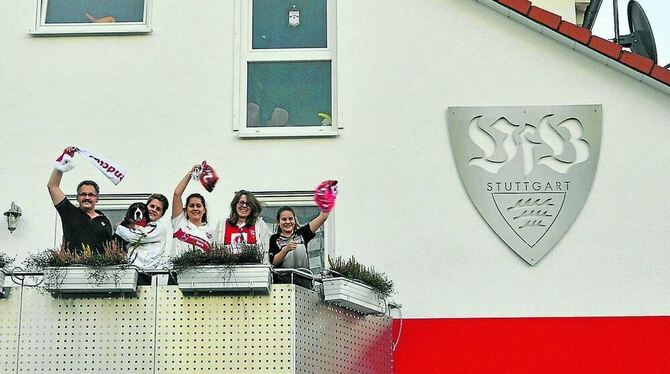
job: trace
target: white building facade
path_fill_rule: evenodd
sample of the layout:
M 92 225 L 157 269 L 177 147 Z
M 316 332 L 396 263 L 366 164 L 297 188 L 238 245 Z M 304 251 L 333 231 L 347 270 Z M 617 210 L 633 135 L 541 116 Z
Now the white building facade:
M 45 187 L 53 161 L 68 144 L 96 150 L 128 168 L 127 177 L 116 187 L 83 160 L 63 178 L 62 189 L 71 194 L 82 179 L 98 180 L 103 194 L 140 194 L 158 192 L 170 197 L 176 183 L 193 164 L 206 160 L 222 178 L 211 195 L 193 182 L 186 191 L 206 193 L 210 220 L 227 216 L 230 198 L 237 189 L 278 193 L 312 190 L 323 179 L 338 179 L 341 192 L 325 235 L 326 249 L 331 256 L 351 256 L 386 273 L 396 284 L 395 300 L 402 304 L 402 317 L 408 319 L 398 345 L 397 372 L 407 372 L 419 360 L 435 365 L 440 352 L 455 354 L 448 328 L 439 321 L 471 321 L 491 317 L 610 317 L 620 318 L 660 316 L 660 331 L 670 332 L 670 232 L 668 228 L 670 139 L 668 90 L 635 79 L 601 61 L 591 58 L 476 1 L 343 1 L 278 3 L 287 8 L 280 18 L 291 22 L 290 10 L 300 10 L 299 23 L 282 33 L 314 26 L 295 45 L 272 39 L 273 30 L 254 29 L 253 14 L 274 19 L 248 0 L 186 2 L 157 0 L 141 2 L 137 17 L 106 24 L 99 29 L 83 24 L 68 28 L 68 17 L 48 23 L 47 1 L 11 0 L 0 3 L 0 136 L 4 150 L 0 207 L 15 202 L 24 210 L 16 232 L 0 229 L 0 250 L 22 259 L 32 252 L 60 245 L 57 216 Z M 513 252 L 484 221 L 468 197 L 454 162 L 448 131 L 447 107 L 556 106 L 602 105 L 602 130 L 599 160 L 590 195 L 568 232 L 538 264 L 531 266 Z M 431 339 L 444 339 L 444 343 L 421 341 L 422 321 L 438 327 Z M 485 332 L 473 332 L 478 338 L 487 339 Z

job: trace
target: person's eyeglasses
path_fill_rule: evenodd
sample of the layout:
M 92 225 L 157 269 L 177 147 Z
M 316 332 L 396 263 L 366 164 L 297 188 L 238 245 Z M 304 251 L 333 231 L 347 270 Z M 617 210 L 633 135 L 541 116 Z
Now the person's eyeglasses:
M 97 197 L 98 196 L 94 193 L 79 193 L 78 196 L 82 198 L 90 197 L 91 198 Z
M 242 207 L 244 206 L 249 207 L 251 206 L 249 202 L 245 201 L 238 201 L 237 204 L 237 206 Z

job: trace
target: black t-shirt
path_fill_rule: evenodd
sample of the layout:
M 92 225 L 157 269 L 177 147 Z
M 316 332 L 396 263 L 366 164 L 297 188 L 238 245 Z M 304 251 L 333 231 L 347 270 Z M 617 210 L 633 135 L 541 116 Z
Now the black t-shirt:
M 285 246 L 292 240 L 299 244 L 304 244 L 305 248 L 309 242 L 316 236 L 311 230 L 308 223 L 298 229 L 292 236 L 288 237 L 283 236 L 279 234 L 274 234 L 270 237 L 269 250 L 269 259 L 271 264 L 273 263 L 274 257 Z
M 81 251 L 83 243 L 87 245 L 95 252 L 101 253 L 103 249 L 103 244 L 111 240 L 113 233 L 113 228 L 108 218 L 101 211 L 96 211 L 99 215 L 92 219 L 83 211 L 72 204 L 69 200 L 65 198 L 55 206 L 62 220 L 63 236 L 63 243 L 72 251 Z

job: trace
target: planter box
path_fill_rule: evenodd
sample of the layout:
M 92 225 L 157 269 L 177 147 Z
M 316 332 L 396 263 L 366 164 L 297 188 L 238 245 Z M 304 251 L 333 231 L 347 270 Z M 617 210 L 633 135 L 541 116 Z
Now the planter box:
M 97 293 L 136 293 L 138 290 L 138 270 L 134 268 L 107 267 L 101 270 L 95 270 L 96 274 L 101 271 L 100 276 L 95 279 L 90 276 L 92 270 L 88 267 L 66 267 L 44 268 L 44 286 L 50 292 L 64 294 Z
M 187 293 L 200 292 L 236 292 L 259 293 L 266 294 L 270 292 L 271 284 L 271 273 L 269 265 L 262 265 L 240 265 L 220 266 L 214 265 L 202 266 L 186 269 L 179 273 L 177 278 L 179 287 L 181 291 Z
M 385 304 L 383 299 L 379 297 L 375 291 L 370 286 L 341 277 L 325 278 L 322 281 L 323 285 L 324 299 L 327 302 L 356 311 L 362 314 L 377 314 L 385 312 Z
M 273 268 L 273 274 L 272 278 L 274 284 L 292 284 L 306 288 L 311 290 L 314 289 L 314 278 L 313 274 L 301 270 L 295 269 L 291 269 Z

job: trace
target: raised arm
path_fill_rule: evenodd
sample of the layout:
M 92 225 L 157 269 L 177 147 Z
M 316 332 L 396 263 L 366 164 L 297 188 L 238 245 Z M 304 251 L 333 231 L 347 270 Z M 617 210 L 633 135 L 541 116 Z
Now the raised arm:
M 191 179 L 191 175 L 196 168 L 201 165 L 195 164 L 186 174 L 180 181 L 175 188 L 173 195 L 172 208 L 172 213 L 171 218 L 173 219 L 180 215 L 183 211 L 182 195 Z
M 329 216 L 330 213 L 327 213 L 322 211 L 316 218 L 309 222 L 309 226 L 310 230 L 314 233 L 322 226 Z
M 54 205 L 56 205 L 65 199 L 65 195 L 63 191 L 62 191 L 60 187 L 60 183 L 62 178 L 63 172 L 56 169 L 53 169 L 52 173 L 48 181 L 47 186 L 51 199 Z
M 77 149 L 78 148 L 71 146 L 64 149 L 63 153 L 58 157 L 54 163 L 54 169 L 48 181 L 47 186 L 50 196 L 54 205 L 56 205 L 65 199 L 65 195 L 60 187 L 60 183 L 62 178 L 63 172 L 66 172 L 74 168 L 74 163 L 71 161 Z

